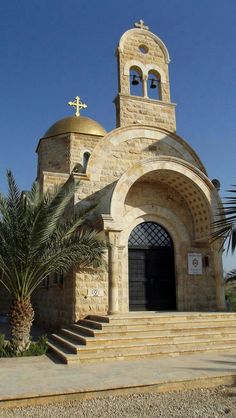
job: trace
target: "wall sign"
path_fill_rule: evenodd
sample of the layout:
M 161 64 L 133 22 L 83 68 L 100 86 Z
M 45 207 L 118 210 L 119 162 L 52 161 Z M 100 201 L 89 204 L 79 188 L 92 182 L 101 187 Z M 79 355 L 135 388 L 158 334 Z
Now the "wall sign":
M 202 275 L 203 271 L 202 270 L 202 254 L 198 253 L 188 253 L 188 274 L 193 275 Z
M 88 296 L 93 297 L 100 296 L 104 296 L 104 290 L 100 288 L 92 288 L 88 289 Z

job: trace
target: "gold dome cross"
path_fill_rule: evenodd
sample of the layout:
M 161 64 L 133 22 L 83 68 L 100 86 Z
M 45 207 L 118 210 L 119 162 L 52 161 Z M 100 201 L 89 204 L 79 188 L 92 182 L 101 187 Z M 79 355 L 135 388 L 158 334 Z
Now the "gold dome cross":
M 74 101 L 70 101 L 69 100 L 68 105 L 74 107 L 76 110 L 76 116 L 80 116 L 80 109 L 84 109 L 87 108 L 87 105 L 82 103 L 79 96 L 76 96 L 75 100 Z

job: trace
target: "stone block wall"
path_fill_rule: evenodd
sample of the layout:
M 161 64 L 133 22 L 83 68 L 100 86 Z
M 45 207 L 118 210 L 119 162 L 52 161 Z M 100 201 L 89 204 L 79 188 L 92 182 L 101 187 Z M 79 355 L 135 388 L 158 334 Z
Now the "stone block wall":
M 49 138 L 42 138 L 39 143 L 37 151 L 38 153 L 38 178 L 41 178 L 45 172 L 51 173 L 60 175 L 61 174 L 67 174 L 69 175 L 78 163 L 81 167 L 80 172 L 83 172 L 83 156 L 84 152 L 89 152 L 90 154 L 101 138 L 101 136 L 84 134 L 72 134 L 60 135 Z
M 162 41 L 149 31 L 137 29 L 133 29 L 126 32 L 122 37 L 117 51 L 118 63 L 119 93 L 115 101 L 116 107 L 116 115 L 117 127 L 122 126 L 127 126 L 131 124 L 141 124 L 158 127 L 162 127 L 174 132 L 176 131 L 175 110 L 175 105 L 170 102 L 170 88 L 168 67 L 169 59 L 168 51 Z M 143 93 L 136 96 L 131 94 L 131 70 L 135 70 L 141 79 Z M 159 80 L 158 84 L 159 95 L 156 95 L 156 99 L 149 97 L 148 84 L 153 77 Z
M 131 66 L 136 64 L 143 72 L 147 71 L 154 70 L 158 67 L 159 72 L 161 76 L 162 92 L 162 100 L 168 102 L 170 101 L 169 77 L 168 74 L 168 64 L 166 55 L 164 50 L 157 40 L 158 38 L 154 36 L 151 32 L 141 30 L 128 31 L 122 38 L 118 50 L 119 70 L 120 92 L 123 94 L 130 94 L 129 85 L 129 73 L 128 71 Z M 142 53 L 139 46 L 144 46 L 148 49 L 146 53 Z
M 175 105 L 171 103 L 165 103 L 161 101 L 157 100 L 152 100 L 142 97 L 133 96 L 127 95 L 119 95 L 116 99 L 117 107 L 116 120 L 117 126 L 123 126 L 135 124 L 141 124 L 151 126 L 164 128 L 175 133 L 176 129 L 175 110 Z
M 74 296 L 74 275 L 72 270 L 70 273 L 66 274 L 64 278 L 63 283 L 54 283 L 53 277 L 50 277 L 48 285 L 45 283 L 38 287 L 38 288 L 33 296 L 33 304 L 35 311 L 35 318 L 37 323 L 45 328 L 49 330 L 59 328 L 64 325 L 72 323 L 74 318 L 74 307 L 75 303 Z
M 70 135 L 60 135 L 55 137 L 49 138 L 42 138 L 39 143 L 37 151 L 38 153 L 38 177 L 40 177 L 43 171 L 46 171 L 56 173 L 70 173 Z
M 70 147 L 70 172 L 71 172 L 76 164 L 81 164 L 81 168 L 83 164 L 83 155 L 85 152 L 89 152 L 91 154 L 96 145 L 98 144 L 102 137 L 94 135 L 84 134 L 71 134 Z
M 67 174 L 58 173 L 48 172 L 43 172 L 40 179 L 41 186 L 43 191 L 45 192 L 48 190 L 52 190 L 56 188 L 56 186 L 60 186 L 64 184 L 65 184 L 69 177 L 69 175 Z
M 82 271 L 77 271 L 75 281 L 75 321 L 85 317 L 90 314 L 95 314 L 102 315 L 107 314 L 108 308 L 108 277 L 107 254 L 105 257 L 106 264 L 102 267 L 98 268 L 86 268 Z

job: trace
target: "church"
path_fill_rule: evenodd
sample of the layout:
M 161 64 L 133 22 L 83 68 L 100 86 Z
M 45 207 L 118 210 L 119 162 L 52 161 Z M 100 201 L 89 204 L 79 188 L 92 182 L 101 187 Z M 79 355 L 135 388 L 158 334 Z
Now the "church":
M 50 127 L 37 144 L 38 168 L 37 178 L 44 191 L 55 185 L 79 181 L 79 187 L 74 196 L 74 209 L 96 204 L 93 222 L 108 243 L 105 267 L 94 269 L 90 268 L 80 271 L 75 268 L 63 277 L 50 277 L 39 289 L 35 297 L 35 305 L 39 323 L 52 327 L 58 327 L 76 322 L 90 315 L 107 315 L 126 314 L 139 311 L 162 312 L 225 311 L 222 277 L 222 261 L 218 243 L 209 239 L 211 226 L 220 204 L 217 182 L 211 181 L 199 157 L 187 142 L 176 133 L 175 103 L 171 102 L 169 74 L 168 68 L 170 61 L 168 50 L 164 43 L 141 20 L 123 34 L 116 49 L 116 56 L 118 64 L 118 92 L 114 101 L 116 108 L 116 128 L 108 133 L 99 122 L 87 117 L 82 98 L 77 97 L 69 104 L 76 109 L 76 114 L 58 121 Z

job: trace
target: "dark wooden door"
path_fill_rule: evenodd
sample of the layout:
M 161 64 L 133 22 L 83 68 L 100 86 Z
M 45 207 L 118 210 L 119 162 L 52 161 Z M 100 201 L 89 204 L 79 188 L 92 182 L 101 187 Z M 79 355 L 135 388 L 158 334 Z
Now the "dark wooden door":
M 146 257 L 145 250 L 129 250 L 129 302 L 130 310 L 147 310 L 147 288 L 146 265 Z
M 163 239 L 161 245 L 151 245 L 145 248 L 134 248 L 129 248 L 129 302 L 130 310 L 176 310 L 176 305 L 175 273 L 174 268 L 174 254 L 172 241 L 164 241 L 168 244 L 163 246 Z M 140 238 L 141 234 L 139 232 L 138 237 L 138 242 L 140 247 L 144 244 L 148 244 L 146 239 L 142 237 L 143 243 Z M 135 243 L 133 234 L 129 243 Z M 160 226 L 158 225 L 157 233 L 160 233 Z M 147 228 L 145 222 L 146 231 L 150 232 L 150 228 Z M 160 243 L 158 238 L 155 243 Z M 151 232 L 156 230 L 152 227 Z M 155 244 L 154 239 L 151 244 Z M 163 233 L 163 229 L 161 229 L 161 233 Z
M 176 296 L 175 281 L 173 257 L 173 248 L 160 248 L 158 249 L 152 249 L 146 250 L 146 261 L 147 293 L 147 304 L 148 310 L 176 310 Z

